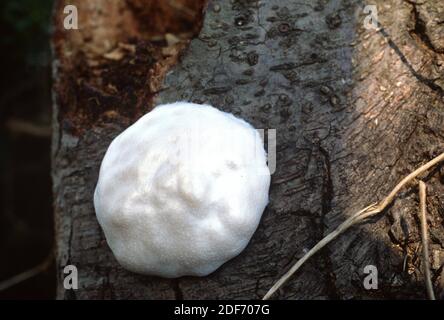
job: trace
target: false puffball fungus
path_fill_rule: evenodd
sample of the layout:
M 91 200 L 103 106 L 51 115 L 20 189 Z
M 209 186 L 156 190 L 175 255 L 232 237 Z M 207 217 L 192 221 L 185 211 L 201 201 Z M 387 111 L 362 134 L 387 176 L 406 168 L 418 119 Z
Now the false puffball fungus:
M 203 276 L 214 271 L 225 262 L 239 254 L 246 246 L 257 227 L 263 211 L 267 204 L 270 181 L 270 173 L 266 165 L 266 153 L 259 133 L 245 121 L 210 106 L 180 102 L 158 106 L 116 137 L 109 147 L 101 165 L 99 177 L 94 196 L 94 204 L 98 220 L 105 234 L 108 244 L 121 265 L 130 271 L 172 278 L 186 275 Z

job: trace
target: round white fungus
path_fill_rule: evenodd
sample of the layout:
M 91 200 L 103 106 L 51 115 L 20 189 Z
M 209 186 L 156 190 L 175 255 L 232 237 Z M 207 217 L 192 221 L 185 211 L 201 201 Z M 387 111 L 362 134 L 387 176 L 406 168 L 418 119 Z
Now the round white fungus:
M 267 204 L 270 181 L 270 173 L 266 164 L 266 155 L 260 134 L 247 122 L 207 105 L 178 102 L 157 107 L 116 137 L 109 147 L 101 165 L 99 178 L 94 195 L 94 204 L 98 220 L 105 234 L 108 244 L 122 267 L 134 272 L 169 277 L 178 277 L 186 275 L 203 276 L 214 271 L 225 262 L 239 254 L 246 246 L 257 227 L 263 211 Z

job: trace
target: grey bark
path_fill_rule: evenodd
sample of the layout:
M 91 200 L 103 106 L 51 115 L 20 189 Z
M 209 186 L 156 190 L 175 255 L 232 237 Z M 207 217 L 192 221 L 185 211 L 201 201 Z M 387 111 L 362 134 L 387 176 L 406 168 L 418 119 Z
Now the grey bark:
M 277 279 L 312 246 L 351 214 L 384 197 L 403 176 L 444 150 L 444 3 L 440 0 L 423 2 L 395 0 L 374 0 L 371 4 L 377 4 L 380 30 L 364 29 L 364 2 L 357 0 L 327 0 L 209 1 L 201 32 L 180 55 L 180 59 L 163 80 L 151 76 L 162 69 L 157 64 L 141 70 L 141 79 L 149 78 L 150 83 L 133 83 L 130 91 L 117 85 L 117 94 L 107 90 L 107 79 L 125 62 L 118 62 L 101 69 L 100 77 L 92 72 L 104 63 L 96 57 L 113 49 L 117 42 L 144 41 L 142 22 L 124 3 L 95 0 L 87 7 L 79 4 L 79 13 L 94 19 L 83 20 L 85 27 L 78 31 L 63 31 L 60 19 L 63 0 L 56 5 L 53 43 L 55 56 L 53 171 L 59 281 L 58 298 L 99 299 L 157 299 L 254 299 L 261 298 Z M 245 251 L 209 276 L 201 278 L 188 277 L 172 280 L 133 274 L 120 267 L 108 247 L 95 217 L 92 197 L 102 157 L 112 139 L 140 116 L 156 105 L 177 100 L 207 103 L 240 116 L 258 128 L 277 128 L 277 170 L 271 179 L 270 200 L 259 227 Z M 417 187 L 413 184 L 383 214 L 347 232 L 310 260 L 275 297 L 282 299 L 349 299 L 426 298 L 420 263 Z M 422 179 L 428 183 L 432 266 L 432 274 L 437 296 L 443 295 L 444 231 L 444 167 L 440 166 Z M 75 264 L 79 271 L 79 291 L 65 291 L 63 287 L 63 266 Z M 365 265 L 375 265 L 379 272 L 378 290 L 366 290 L 363 285 Z M 147 89 L 157 79 L 158 87 Z M 144 55 L 136 50 L 133 59 Z

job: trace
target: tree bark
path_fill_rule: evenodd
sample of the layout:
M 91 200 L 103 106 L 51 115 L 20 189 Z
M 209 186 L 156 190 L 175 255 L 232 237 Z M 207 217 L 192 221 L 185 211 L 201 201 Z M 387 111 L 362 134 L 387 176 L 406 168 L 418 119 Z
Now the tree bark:
M 149 11 L 152 1 L 71 1 L 79 10 L 79 30 L 63 30 L 63 1 L 58 0 L 54 11 L 54 82 L 53 176 L 59 285 L 58 298 L 74 299 L 254 299 L 261 298 L 280 276 L 318 241 L 353 213 L 383 198 L 403 176 L 444 150 L 444 3 L 440 1 L 375 0 L 380 25 L 378 30 L 364 28 L 364 2 L 357 0 L 267 0 L 210 0 L 202 19 L 199 5 L 191 7 L 195 1 L 178 1 L 187 13 L 158 21 L 172 20 L 159 28 L 147 23 L 156 13 L 174 11 L 173 7 Z M 179 100 L 210 104 L 241 117 L 257 128 L 277 129 L 277 169 L 272 178 L 270 201 L 259 227 L 245 251 L 212 274 L 204 278 L 186 277 L 172 280 L 133 274 L 119 266 L 108 247 L 95 217 L 92 198 L 102 157 L 114 137 L 156 105 Z M 413 185 L 400 196 L 386 212 L 347 232 L 310 260 L 275 297 L 282 299 L 357 299 L 426 298 L 420 261 L 417 187 Z M 432 276 L 437 296 L 443 295 L 444 231 L 444 167 L 440 166 L 424 178 L 428 186 L 428 203 Z M 187 27 L 192 20 L 197 27 L 203 26 L 189 43 L 184 41 L 163 48 L 155 43 L 155 36 L 166 32 L 194 34 L 196 30 Z M 74 264 L 79 270 L 79 290 L 63 289 L 63 266 Z M 363 285 L 365 265 L 375 265 L 378 270 L 378 290 L 366 290 Z

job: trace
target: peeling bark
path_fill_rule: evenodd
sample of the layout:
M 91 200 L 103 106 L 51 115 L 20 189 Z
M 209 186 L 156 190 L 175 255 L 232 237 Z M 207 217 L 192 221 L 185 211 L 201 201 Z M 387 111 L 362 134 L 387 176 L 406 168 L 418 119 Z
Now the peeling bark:
M 150 1 L 96 1 L 78 1 L 81 30 L 63 31 L 63 0 L 55 8 L 55 32 L 53 37 L 55 82 L 54 91 L 53 173 L 59 280 L 58 298 L 153 299 L 157 298 L 180 299 L 260 299 L 277 279 L 311 247 L 352 213 L 382 198 L 405 174 L 444 150 L 444 25 L 442 21 L 443 1 L 412 2 L 404 0 L 372 1 L 378 8 L 379 30 L 364 29 L 363 0 L 309 1 L 209 0 L 201 31 L 191 28 L 185 34 L 198 34 L 194 39 L 181 41 L 168 49 L 154 37 L 169 30 L 166 24 L 155 31 L 144 22 L 149 14 Z M 95 218 L 92 197 L 101 160 L 107 147 L 114 137 L 155 105 L 179 100 L 207 103 L 240 116 L 258 128 L 277 128 L 277 170 L 272 179 L 270 203 L 252 240 L 245 251 L 209 276 L 202 278 L 188 277 L 172 280 L 136 275 L 123 270 L 114 259 Z M 310 260 L 275 297 L 283 299 L 350 299 L 425 298 L 423 277 L 419 263 L 419 227 L 417 218 L 418 196 L 414 186 L 404 192 L 384 214 L 346 233 Z M 427 176 L 430 222 L 431 254 L 437 262 L 432 274 L 437 296 L 444 291 L 442 275 L 444 250 L 444 171 L 442 165 Z M 73 264 L 79 268 L 79 291 L 63 290 L 63 266 Z M 368 291 L 363 288 L 364 267 L 370 264 L 377 266 L 379 273 L 379 290 Z M 163 19 L 187 24 L 187 17 Z M 196 6 L 194 19 L 199 21 L 202 6 Z

